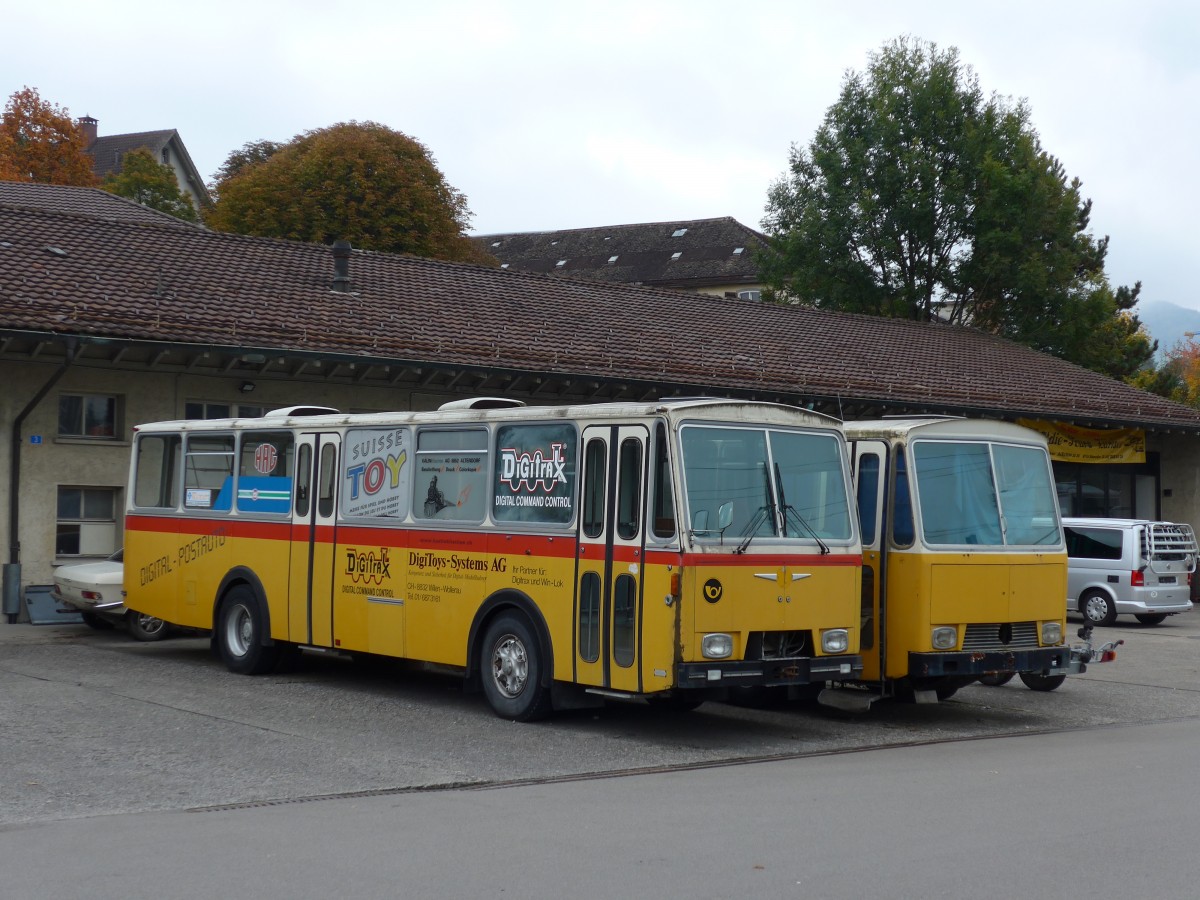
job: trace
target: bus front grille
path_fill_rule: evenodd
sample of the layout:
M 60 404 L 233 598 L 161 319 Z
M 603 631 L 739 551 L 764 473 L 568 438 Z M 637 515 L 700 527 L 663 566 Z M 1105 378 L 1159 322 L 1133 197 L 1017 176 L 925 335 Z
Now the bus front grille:
M 745 660 L 762 660 L 785 659 L 812 655 L 812 644 L 810 631 L 771 631 L 769 632 L 751 632 L 748 636 Z
M 967 625 L 962 647 L 963 651 L 986 651 L 1037 648 L 1039 644 L 1036 621 L 1008 623 L 972 623 Z

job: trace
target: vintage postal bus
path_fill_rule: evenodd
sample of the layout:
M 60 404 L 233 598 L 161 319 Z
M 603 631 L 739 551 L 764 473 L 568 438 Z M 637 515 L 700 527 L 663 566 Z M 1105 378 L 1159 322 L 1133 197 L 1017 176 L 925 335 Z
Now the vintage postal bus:
M 175 624 L 213 630 L 215 647 L 231 671 L 256 674 L 272 669 L 283 655 L 305 647 L 402 658 L 461 669 L 469 686 L 481 688 L 498 715 L 528 721 L 559 707 L 609 697 L 642 697 L 688 707 L 735 687 L 806 685 L 859 676 L 858 599 L 862 551 L 853 511 L 845 441 L 837 421 L 789 406 L 709 399 L 536 408 L 486 399 L 432 411 L 348 415 L 320 408 L 293 408 L 250 419 L 164 422 L 135 428 L 125 540 L 127 606 Z
M 946 699 L 964 685 L 994 673 L 1025 673 L 1035 678 L 1056 679 L 1068 673 L 1071 653 L 1064 642 L 1067 559 L 1046 439 L 1030 429 L 1002 422 L 944 418 L 917 418 L 848 422 L 844 427 L 852 452 L 864 549 L 860 646 L 864 662 L 863 682 L 881 695 L 923 700 Z

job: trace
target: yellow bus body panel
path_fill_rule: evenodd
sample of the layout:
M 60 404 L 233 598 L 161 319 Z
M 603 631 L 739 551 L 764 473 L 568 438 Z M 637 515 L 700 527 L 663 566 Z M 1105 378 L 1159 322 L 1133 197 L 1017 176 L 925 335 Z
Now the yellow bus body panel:
M 885 600 L 887 662 L 881 676 L 895 679 L 908 674 L 909 652 L 932 652 L 932 628 L 945 625 L 958 627 L 960 644 L 968 624 L 1059 621 L 1065 625 L 1066 552 L 1017 554 L 892 552 L 889 558 Z M 864 679 L 879 678 L 879 646 L 864 652 Z

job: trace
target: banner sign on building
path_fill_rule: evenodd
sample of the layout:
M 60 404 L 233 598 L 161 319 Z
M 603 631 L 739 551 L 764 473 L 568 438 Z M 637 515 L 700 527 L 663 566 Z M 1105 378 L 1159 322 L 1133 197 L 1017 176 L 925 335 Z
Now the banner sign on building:
M 1133 428 L 1109 429 L 1092 429 L 1060 422 L 1018 419 L 1018 423 L 1041 433 L 1047 437 L 1052 460 L 1062 462 L 1091 463 L 1145 463 L 1145 430 Z

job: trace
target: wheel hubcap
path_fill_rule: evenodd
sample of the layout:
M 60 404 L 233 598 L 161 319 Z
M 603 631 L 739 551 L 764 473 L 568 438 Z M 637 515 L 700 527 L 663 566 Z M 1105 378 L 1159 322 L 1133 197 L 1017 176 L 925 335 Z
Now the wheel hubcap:
M 244 656 L 250 646 L 253 635 L 252 622 L 247 610 L 240 606 L 231 613 L 227 628 L 228 641 L 230 650 L 238 656 Z
M 506 635 L 497 642 L 494 648 L 492 658 L 492 676 L 497 689 L 507 698 L 514 698 L 522 693 L 528 678 L 528 658 L 523 644 L 512 635 Z

